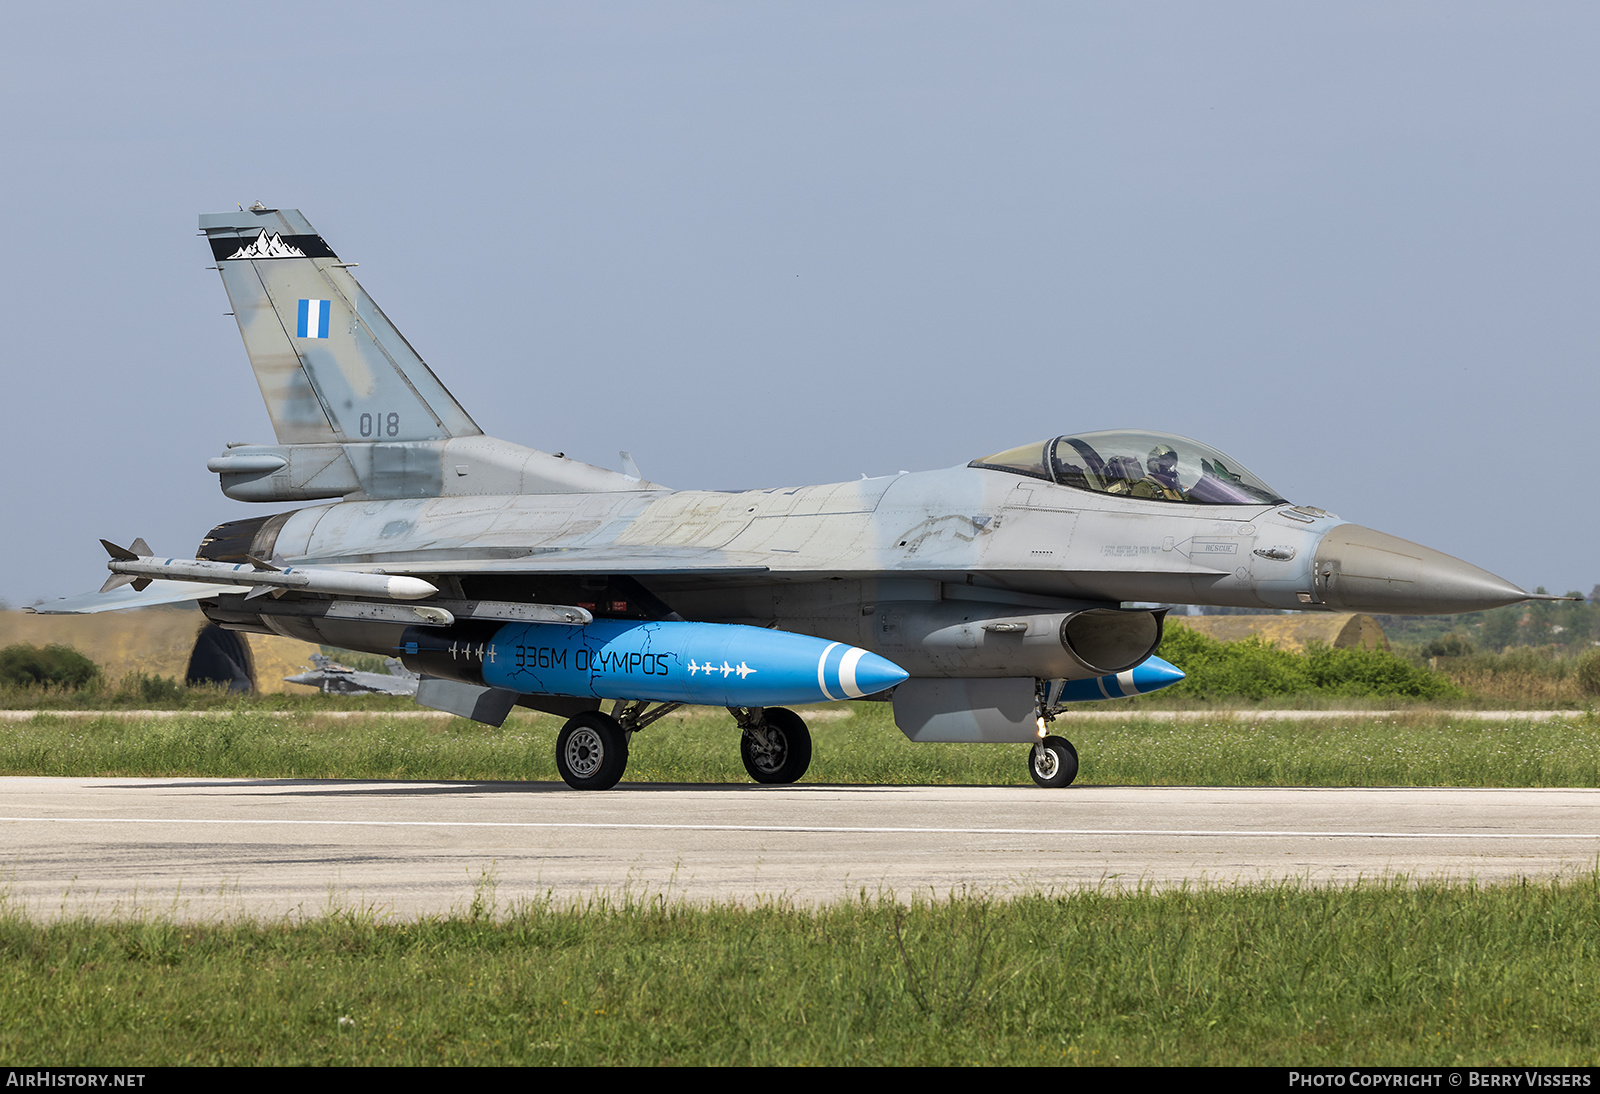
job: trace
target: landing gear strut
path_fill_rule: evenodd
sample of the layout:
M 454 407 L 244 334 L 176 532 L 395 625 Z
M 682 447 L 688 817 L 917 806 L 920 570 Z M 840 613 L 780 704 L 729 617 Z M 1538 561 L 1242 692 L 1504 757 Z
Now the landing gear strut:
M 767 708 L 729 708 L 742 731 L 740 746 L 742 762 L 751 778 L 762 784 L 786 784 L 798 781 L 808 769 L 812 752 L 811 737 L 804 721 L 798 714 L 786 708 L 771 707 Z
M 1049 788 L 1061 788 L 1072 784 L 1078 772 L 1079 762 L 1075 747 L 1065 738 L 1047 734 L 1047 729 L 1062 709 L 1060 699 L 1066 681 L 1059 680 L 1038 680 L 1035 713 L 1039 737 L 1030 750 L 1028 765 L 1030 775 L 1039 786 Z

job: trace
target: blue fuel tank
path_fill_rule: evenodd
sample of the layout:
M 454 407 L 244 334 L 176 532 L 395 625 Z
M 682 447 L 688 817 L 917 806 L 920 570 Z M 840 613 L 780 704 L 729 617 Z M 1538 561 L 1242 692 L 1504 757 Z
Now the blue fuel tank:
M 1088 679 L 1067 681 L 1059 697 L 1060 702 L 1093 701 L 1129 697 L 1159 690 L 1184 680 L 1186 673 L 1159 657 L 1151 656 L 1134 668 L 1123 672 Z
M 746 707 L 812 703 L 868 696 L 897 685 L 909 674 L 882 656 L 845 644 L 798 634 L 741 625 L 670 621 L 596 620 L 582 627 L 540 623 L 511 623 L 492 629 L 408 629 L 401 645 L 402 660 L 415 671 L 524 693 Z

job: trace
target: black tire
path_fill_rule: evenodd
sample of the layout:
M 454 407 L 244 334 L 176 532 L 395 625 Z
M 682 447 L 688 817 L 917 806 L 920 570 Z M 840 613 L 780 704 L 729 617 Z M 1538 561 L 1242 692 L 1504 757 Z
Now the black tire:
M 787 784 L 797 782 L 808 769 L 812 754 L 812 743 L 808 728 L 801 717 L 789 709 L 770 706 L 764 710 L 764 726 L 745 730 L 741 737 L 741 758 L 750 777 L 761 784 Z
M 1061 788 L 1070 785 L 1074 780 L 1078 771 L 1079 762 L 1075 748 L 1067 739 L 1054 736 L 1046 736 L 1029 751 L 1028 766 L 1030 775 L 1039 786 L 1047 788 Z
M 558 736 L 556 747 L 556 763 L 563 780 L 571 787 L 578 790 L 606 790 L 614 786 L 624 774 L 628 757 L 628 738 L 616 720 L 598 710 L 578 714 L 566 723 Z

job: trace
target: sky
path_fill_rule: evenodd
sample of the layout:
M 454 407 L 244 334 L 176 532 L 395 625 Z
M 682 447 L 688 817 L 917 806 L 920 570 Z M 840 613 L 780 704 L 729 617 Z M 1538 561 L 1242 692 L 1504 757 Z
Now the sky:
M 1596 442 L 1600 344 L 1600 6 L 1583 3 L 1274 3 L 592 2 L 33 5 L 10 10 L 0 45 L 0 378 L 0 599 L 15 606 L 96 589 L 105 576 L 100 537 L 185 556 L 215 523 L 274 510 L 226 500 L 203 464 L 231 441 L 272 442 L 271 429 L 196 216 L 254 202 L 302 210 L 487 434 L 616 469 L 626 448 L 649 480 L 688 489 L 790 486 L 949 466 L 1055 434 L 1136 426 L 1194 437 L 1231 454 L 1286 497 L 1461 557 L 1530 588 L 1588 590 L 1600 580 Z

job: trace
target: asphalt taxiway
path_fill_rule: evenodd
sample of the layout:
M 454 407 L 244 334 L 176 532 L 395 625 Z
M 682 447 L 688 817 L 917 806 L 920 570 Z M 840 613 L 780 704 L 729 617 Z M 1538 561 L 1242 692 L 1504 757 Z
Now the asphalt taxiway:
M 1527 789 L 1075 787 L 1055 792 L 1021 787 L 793 786 L 624 784 L 606 793 L 578 793 L 560 784 L 0 777 L 0 888 L 8 905 L 37 916 L 158 914 L 189 918 L 306 916 L 355 907 L 403 917 L 463 911 L 477 895 L 492 895 L 502 908 L 526 899 L 581 901 L 597 895 L 718 901 L 787 900 L 806 904 L 891 892 L 906 897 L 970 890 L 999 894 L 1068 887 L 1236 883 L 1288 878 L 1328 884 L 1397 875 L 1492 882 L 1587 872 L 1600 860 L 1600 789 Z

